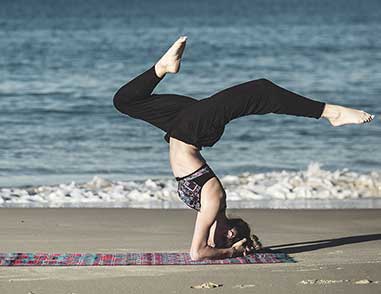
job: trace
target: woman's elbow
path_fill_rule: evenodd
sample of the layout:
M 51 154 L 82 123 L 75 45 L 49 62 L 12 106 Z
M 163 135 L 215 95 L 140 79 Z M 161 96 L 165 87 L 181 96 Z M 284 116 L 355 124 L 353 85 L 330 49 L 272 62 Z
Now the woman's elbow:
M 202 255 L 201 255 L 200 251 L 196 250 L 191 250 L 190 253 L 190 257 L 192 261 L 198 261 L 203 259 Z

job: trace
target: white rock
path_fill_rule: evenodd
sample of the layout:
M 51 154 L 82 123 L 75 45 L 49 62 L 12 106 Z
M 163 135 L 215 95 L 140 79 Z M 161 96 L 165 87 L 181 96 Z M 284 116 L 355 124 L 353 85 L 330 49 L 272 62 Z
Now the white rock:
M 85 184 L 85 186 L 91 189 L 99 189 L 107 187 L 111 185 L 111 183 L 110 181 L 105 179 L 98 176 L 94 176 L 92 180 L 89 183 Z
M 373 282 L 367 279 L 364 279 L 362 280 L 355 281 L 355 284 L 369 284 Z
M 145 186 L 152 189 L 157 189 L 158 187 L 158 186 L 153 180 L 149 179 L 145 181 Z
M 240 180 L 238 176 L 228 175 L 224 176 L 221 180 L 223 183 L 224 184 L 232 185 L 236 184 L 236 185 L 240 184 Z

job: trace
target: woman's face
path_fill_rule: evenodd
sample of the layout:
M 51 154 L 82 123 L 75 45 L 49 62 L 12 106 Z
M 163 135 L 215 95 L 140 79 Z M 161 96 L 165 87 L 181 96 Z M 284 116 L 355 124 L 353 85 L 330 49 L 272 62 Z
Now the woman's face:
M 214 242 L 217 248 L 222 248 L 231 247 L 232 243 L 232 241 L 235 237 L 237 235 L 237 231 L 235 227 L 230 229 L 225 225 L 219 225 L 217 224 L 214 237 Z

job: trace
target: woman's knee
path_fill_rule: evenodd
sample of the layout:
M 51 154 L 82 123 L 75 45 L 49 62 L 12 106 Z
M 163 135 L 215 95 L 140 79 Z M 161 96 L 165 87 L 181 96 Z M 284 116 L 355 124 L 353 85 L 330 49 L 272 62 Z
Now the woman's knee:
M 126 113 L 126 102 L 124 98 L 119 95 L 118 94 L 118 93 L 114 95 L 113 102 L 114 107 L 120 112 L 122 113 Z
M 122 88 L 116 92 L 116 93 L 113 98 L 113 104 L 114 106 L 119 112 L 130 115 L 133 115 L 133 107 L 134 103 L 138 98 L 134 95 L 130 93 Z

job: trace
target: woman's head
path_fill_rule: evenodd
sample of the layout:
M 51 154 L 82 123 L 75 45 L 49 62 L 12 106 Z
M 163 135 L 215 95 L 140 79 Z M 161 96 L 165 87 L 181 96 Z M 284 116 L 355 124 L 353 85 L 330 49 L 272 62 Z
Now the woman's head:
M 250 235 L 251 231 L 250 227 L 247 222 L 246 222 L 241 218 L 228 218 L 227 221 L 227 225 L 228 231 L 226 241 L 226 247 L 230 247 L 235 243 L 245 238 L 248 240 L 250 239 Z
M 229 248 L 235 243 L 246 237 L 246 246 L 250 248 L 253 247 L 258 250 L 261 249 L 262 246 L 257 237 L 257 236 L 251 234 L 251 229 L 248 223 L 241 218 L 237 217 L 232 218 L 227 218 L 226 222 L 226 226 L 227 232 L 226 231 L 222 247 Z

